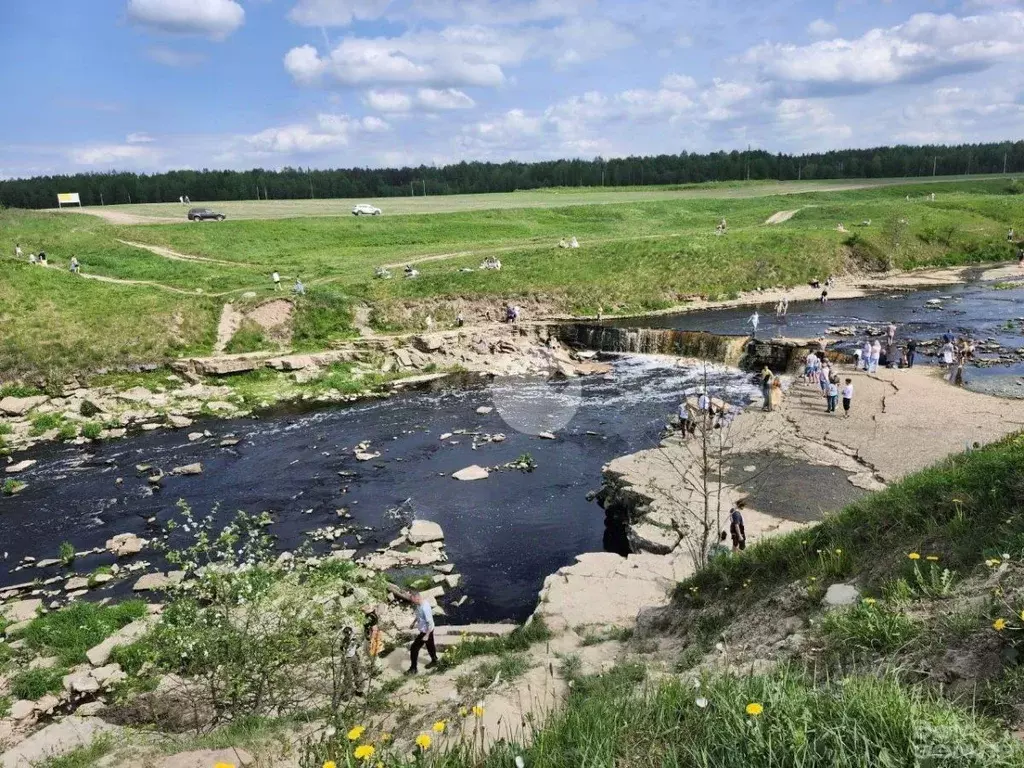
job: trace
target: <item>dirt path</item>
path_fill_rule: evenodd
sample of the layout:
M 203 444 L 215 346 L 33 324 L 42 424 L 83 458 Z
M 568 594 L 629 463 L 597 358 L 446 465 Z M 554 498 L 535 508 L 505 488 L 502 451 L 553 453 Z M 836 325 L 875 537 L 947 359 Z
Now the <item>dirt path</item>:
M 792 218 L 802 209 L 795 209 L 797 210 L 780 211 L 774 214 L 763 223 L 766 225 L 774 225 L 784 223 Z
M 214 354 L 222 354 L 226 347 L 241 325 L 244 315 L 236 310 L 233 304 L 227 302 L 223 308 L 218 324 L 216 341 L 213 350 Z
M 95 216 L 115 225 L 127 225 L 173 223 L 192 223 L 185 219 L 162 216 L 146 216 L 127 212 L 120 210 L 114 210 L 113 206 L 108 207 L 76 208 L 65 208 L 57 209 L 61 212 L 77 213 Z
M 119 239 L 116 241 L 128 246 L 146 250 L 158 256 L 176 261 L 208 263 L 231 267 L 236 267 L 249 268 L 250 265 L 241 263 L 199 256 L 184 254 L 163 247 Z

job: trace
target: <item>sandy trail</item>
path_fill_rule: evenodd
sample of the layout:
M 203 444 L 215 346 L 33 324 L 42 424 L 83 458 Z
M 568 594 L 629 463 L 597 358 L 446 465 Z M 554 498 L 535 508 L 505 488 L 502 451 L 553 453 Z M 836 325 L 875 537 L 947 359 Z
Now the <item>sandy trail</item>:
M 793 218 L 801 209 L 795 209 L 797 210 L 780 211 L 774 214 L 765 221 L 764 224 L 769 225 L 781 224 Z
M 239 267 L 248 268 L 252 265 L 206 257 L 184 254 L 163 247 L 119 239 L 116 241 L 128 246 L 145 250 L 161 257 L 176 261 L 208 263 L 231 267 Z
M 243 314 L 237 311 L 232 303 L 225 303 L 218 323 L 216 340 L 213 350 L 214 354 L 222 354 L 230 341 L 240 327 L 244 318 Z
M 95 216 L 115 225 L 127 225 L 173 223 L 182 223 L 182 219 L 163 216 L 146 216 L 119 210 L 113 210 L 113 206 L 109 207 L 89 208 L 63 208 L 58 210 L 62 212 L 78 213 Z M 185 219 L 184 223 L 194 224 Z

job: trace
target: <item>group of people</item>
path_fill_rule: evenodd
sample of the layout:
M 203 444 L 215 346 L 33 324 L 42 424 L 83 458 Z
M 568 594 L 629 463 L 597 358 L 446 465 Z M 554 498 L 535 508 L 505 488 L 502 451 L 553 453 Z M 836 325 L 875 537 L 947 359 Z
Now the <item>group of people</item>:
M 489 257 L 481 263 L 480 268 L 482 270 L 489 270 L 500 271 L 502 267 L 501 261 L 494 257 Z
M 841 387 L 840 377 L 833 371 L 832 365 L 823 351 L 820 356 L 812 350 L 805 358 L 804 377 L 807 384 L 818 386 L 826 402 L 826 413 L 836 414 L 841 394 L 843 408 L 845 417 L 849 417 L 854 395 L 854 386 L 851 378 L 846 378 Z
M 518 324 L 521 318 L 521 308 L 517 305 L 506 304 L 505 309 L 505 323 Z
M 576 237 L 572 236 L 568 241 L 563 237 L 559 242 L 558 247 L 565 249 L 575 249 L 580 247 Z
M 729 509 L 729 529 L 720 531 L 718 540 L 711 545 L 708 552 L 708 561 L 718 557 L 728 556 L 746 549 L 746 534 L 743 513 L 747 503 L 744 499 L 740 499 Z M 726 543 L 731 539 L 731 549 Z
M 30 253 L 27 259 L 29 263 L 45 267 L 49 266 L 48 258 L 46 252 L 41 250 L 38 254 Z M 69 262 L 69 271 L 73 274 L 80 274 L 81 265 L 76 256 L 72 255 Z M 15 244 L 15 257 L 18 261 L 24 258 L 23 251 L 19 243 Z
M 297 276 L 292 290 L 295 295 L 305 295 L 306 291 L 305 287 L 300 278 Z M 278 291 L 282 290 L 281 285 L 281 277 L 278 271 L 274 271 L 271 276 L 271 279 L 274 285 L 275 290 Z
M 700 391 L 697 396 L 695 413 L 693 413 L 688 398 L 685 394 L 677 412 L 679 429 L 684 440 L 695 434 L 699 422 L 705 428 L 715 429 L 727 426 L 732 419 L 734 414 L 729 404 L 722 401 L 716 402 L 704 391 Z
M 187 195 L 183 195 L 185 196 L 179 196 L 179 203 L 183 205 L 191 205 L 191 201 Z

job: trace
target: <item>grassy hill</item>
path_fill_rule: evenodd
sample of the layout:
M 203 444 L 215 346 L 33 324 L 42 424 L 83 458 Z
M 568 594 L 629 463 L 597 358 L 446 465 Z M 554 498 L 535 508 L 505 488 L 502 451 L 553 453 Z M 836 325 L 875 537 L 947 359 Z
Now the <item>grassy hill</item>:
M 251 293 L 258 301 L 271 295 L 270 272 L 280 271 L 287 285 L 299 275 L 309 288 L 297 316 L 307 330 L 296 337 L 305 348 L 317 348 L 352 334 L 352 306 L 363 301 L 377 307 L 382 329 L 398 329 L 404 321 L 388 308 L 426 301 L 454 306 L 461 301 L 539 298 L 551 310 L 586 313 L 598 310 L 632 312 L 675 306 L 692 296 L 727 297 L 752 288 L 796 284 L 832 273 L 1009 259 L 1005 229 L 1024 223 L 1024 199 L 1003 179 L 906 185 L 794 195 L 764 194 L 776 185 L 729 185 L 727 197 L 636 198 L 629 189 L 599 203 L 566 205 L 555 192 L 533 193 L 553 201 L 549 207 L 502 208 L 361 218 L 351 216 L 120 226 L 87 215 L 0 211 L 8 257 L 18 241 L 26 253 L 45 250 L 60 269 L 42 272 L 4 258 L 0 308 L 6 322 L 0 340 L 0 368 L 12 374 L 48 373 L 135 361 L 158 361 L 212 347 L 218 306 Z M 374 280 L 374 267 L 417 262 L 418 280 Z M 72 255 L 79 257 L 85 274 L 116 281 L 72 280 L 64 269 Z M 487 255 L 502 259 L 501 273 L 475 270 Z M 577 250 L 558 249 L 558 239 L 575 235 L 583 246 Z M 781 211 L 797 211 L 787 222 L 768 225 L 765 220 Z M 716 237 L 715 224 L 727 218 L 729 233 Z M 128 243 L 172 250 L 157 253 Z M 594 191 L 572 199 L 599 199 Z

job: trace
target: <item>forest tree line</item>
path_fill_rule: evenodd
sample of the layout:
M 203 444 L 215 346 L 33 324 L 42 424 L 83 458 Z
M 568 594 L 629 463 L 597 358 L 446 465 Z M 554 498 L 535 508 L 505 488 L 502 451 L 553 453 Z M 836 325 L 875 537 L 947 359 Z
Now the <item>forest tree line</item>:
M 286 167 L 280 170 L 179 170 L 153 174 L 126 172 L 85 173 L 0 181 L 0 206 L 27 208 L 55 208 L 57 192 L 79 192 L 83 205 L 173 202 L 186 195 L 193 201 L 271 199 L 360 198 L 502 192 L 555 187 L 665 185 L 744 180 L 793 180 L 918 177 L 969 174 L 1024 173 L 1024 141 L 950 146 L 899 146 L 844 150 L 797 155 L 774 154 L 761 150 L 705 153 L 681 153 L 594 160 L 572 159 L 531 162 L 463 162 L 439 167 L 365 168 L 318 170 Z

